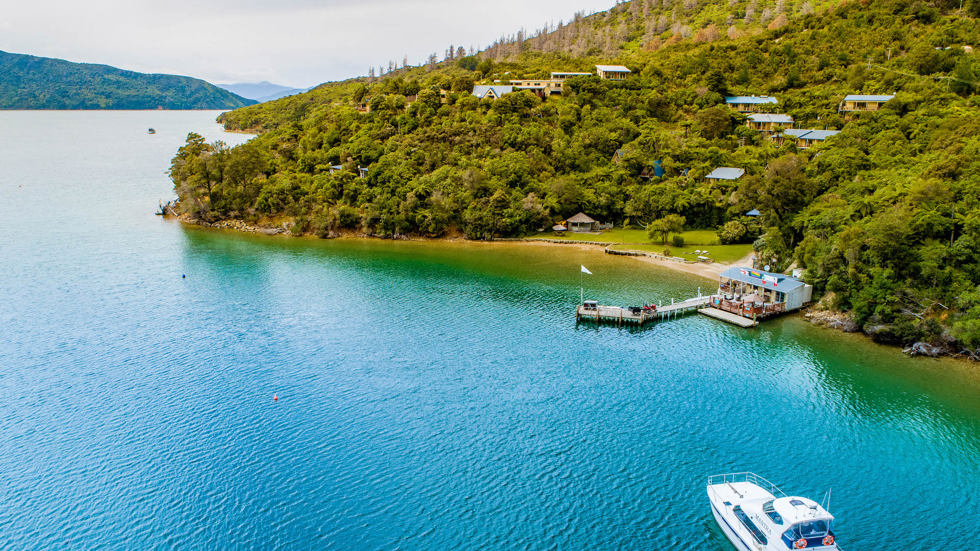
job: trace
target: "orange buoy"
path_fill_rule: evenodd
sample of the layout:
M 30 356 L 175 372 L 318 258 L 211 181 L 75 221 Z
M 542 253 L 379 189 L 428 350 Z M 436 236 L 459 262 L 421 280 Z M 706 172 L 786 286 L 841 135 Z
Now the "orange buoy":
M 278 401 L 278 396 L 274 394 L 274 398 L 273 396 L 274 401 Z

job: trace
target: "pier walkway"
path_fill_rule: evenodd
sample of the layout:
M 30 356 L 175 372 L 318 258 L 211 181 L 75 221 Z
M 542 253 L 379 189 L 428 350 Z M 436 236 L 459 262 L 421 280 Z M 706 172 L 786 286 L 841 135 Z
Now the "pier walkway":
M 753 327 L 759 324 L 754 318 L 748 318 L 719 309 L 711 307 L 707 307 L 699 310 L 700 315 L 701 314 L 745 328 Z
M 674 318 L 681 315 L 694 312 L 708 305 L 711 299 L 710 295 L 688 299 L 684 301 L 658 307 L 654 310 L 647 310 L 635 308 L 601 305 L 587 309 L 585 305 L 578 305 L 576 313 L 576 321 L 590 321 L 598 323 L 632 324 L 641 326 L 651 322 Z

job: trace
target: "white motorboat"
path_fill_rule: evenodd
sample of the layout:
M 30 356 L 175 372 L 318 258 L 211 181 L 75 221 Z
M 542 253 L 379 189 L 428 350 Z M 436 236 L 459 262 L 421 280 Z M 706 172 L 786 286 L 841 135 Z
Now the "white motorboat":
M 812 549 L 820 551 L 839 551 L 832 527 L 834 518 L 822 505 L 804 497 L 788 496 L 772 483 L 756 474 L 746 472 L 711 476 L 708 480 L 707 492 L 715 519 L 727 537 L 739 551 L 783 551 L 801 549 Z

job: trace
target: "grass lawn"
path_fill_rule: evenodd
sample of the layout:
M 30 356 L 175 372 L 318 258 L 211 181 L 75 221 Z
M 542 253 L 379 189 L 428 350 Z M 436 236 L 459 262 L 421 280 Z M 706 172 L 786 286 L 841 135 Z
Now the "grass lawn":
M 574 233 L 567 232 L 558 236 L 551 232 L 542 232 L 527 236 L 527 239 L 549 239 L 579 241 L 590 241 L 618 243 L 617 249 L 627 249 L 648 251 L 662 254 L 668 248 L 672 256 L 693 260 L 698 256 L 696 250 L 707 250 L 711 259 L 718 262 L 728 263 L 733 262 L 748 255 L 752 249 L 751 244 L 721 245 L 714 229 L 701 229 L 684 231 L 680 235 L 685 239 L 685 246 L 678 248 L 669 244 L 665 245 L 649 240 L 646 230 L 617 228 L 596 234 Z
M 695 250 L 709 251 L 706 255 L 714 261 L 724 263 L 732 263 L 748 255 L 752 250 L 752 244 L 712 245 L 708 246 L 700 245 L 687 245 L 681 248 L 674 247 L 670 245 L 665 246 L 661 244 L 643 244 L 637 245 L 625 244 L 612 247 L 621 250 L 638 250 L 663 254 L 665 249 L 669 249 L 670 255 L 690 260 L 696 260 L 698 255 Z
M 592 241 L 637 244 L 656 244 L 649 239 L 646 230 L 640 229 L 629 229 L 617 228 L 610 230 L 606 230 L 597 234 L 575 233 L 567 232 L 561 235 L 556 235 L 552 232 L 546 232 L 536 233 L 526 237 L 529 239 L 541 238 L 546 239 L 563 239 L 581 241 Z M 686 245 L 719 245 L 719 240 L 715 231 L 712 229 L 687 230 L 680 234 L 685 240 Z

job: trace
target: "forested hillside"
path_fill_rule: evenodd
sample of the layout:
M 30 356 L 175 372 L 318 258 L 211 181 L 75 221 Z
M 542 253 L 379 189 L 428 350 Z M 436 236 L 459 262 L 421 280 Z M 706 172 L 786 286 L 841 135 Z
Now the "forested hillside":
M 459 232 L 474 240 L 527 234 L 582 210 L 600 221 L 643 227 L 677 214 L 692 228 L 715 228 L 725 242 L 752 242 L 764 261 L 780 269 L 799 266 L 827 304 L 852 313 L 858 324 L 880 341 L 898 343 L 921 341 L 976 350 L 980 345 L 980 116 L 978 109 L 977 4 L 891 0 L 840 3 L 742 2 L 710 3 L 633 0 L 606 12 L 524 36 L 507 37 L 477 55 L 449 48 L 443 61 L 394 69 L 385 76 L 324 85 L 307 93 L 226 113 L 222 120 L 228 128 L 265 131 L 249 143 L 232 149 L 192 136 L 174 159 L 171 172 L 184 214 L 200 220 L 242 219 L 252 223 L 292 224 L 292 232 L 328 235 L 347 228 L 381 236 L 412 234 L 434 237 Z M 793 116 L 796 128 L 835 129 L 841 133 L 808 150 L 764 138 L 723 102 L 726 95 L 775 95 L 779 112 Z M 564 94 L 543 99 L 527 91 L 481 100 L 470 94 L 474 83 L 545 77 L 552 71 L 586 71 L 601 63 L 626 65 L 633 73 L 622 83 L 581 76 L 567 81 Z M 837 109 L 846 94 L 895 94 L 880 111 L 846 115 Z M 744 168 L 747 174 L 735 182 L 703 178 L 720 166 Z M 655 163 L 664 173 L 651 177 Z
M 174 75 L 137 73 L 103 65 L 73 63 L 64 60 L 0 52 L 0 109 L 231 109 L 255 103 L 199 79 Z

